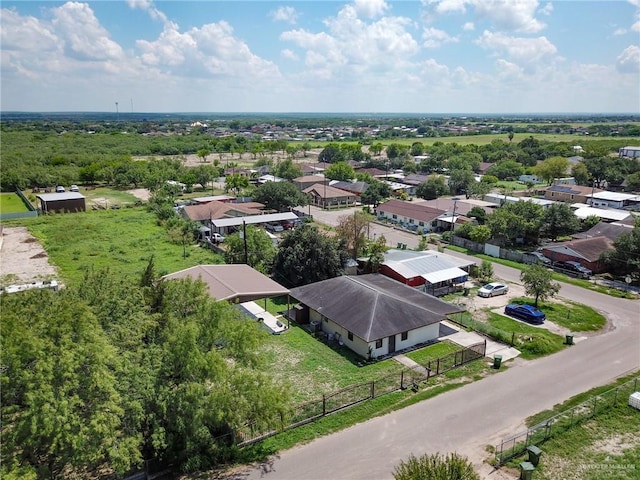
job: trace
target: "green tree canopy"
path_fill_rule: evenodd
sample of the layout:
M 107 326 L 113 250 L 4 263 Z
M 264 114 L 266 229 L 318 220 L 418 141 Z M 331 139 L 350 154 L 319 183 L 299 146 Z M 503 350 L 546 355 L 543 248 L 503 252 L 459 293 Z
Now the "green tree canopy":
M 424 182 L 419 185 L 416 190 L 416 194 L 417 196 L 426 200 L 431 200 L 447 194 L 449 190 L 442 175 L 432 175 Z
M 307 197 L 293 184 L 288 182 L 267 182 L 256 189 L 252 197 L 254 201 L 264 204 L 267 208 L 280 212 L 288 210 L 293 207 L 306 205 L 308 201 Z
M 271 239 L 264 230 L 253 225 L 246 225 L 246 243 L 244 237 L 244 228 L 236 233 L 226 236 L 225 241 L 226 246 L 224 255 L 226 263 L 233 264 L 246 263 L 262 273 L 266 273 L 270 272 L 276 252 L 276 248 Z M 248 258 L 245 260 L 245 252 Z
M 573 210 L 568 204 L 562 203 L 554 203 L 544 210 L 541 225 L 541 233 L 555 241 L 560 236 L 570 235 L 576 232 L 580 229 L 580 220 L 575 214 Z
M 353 168 L 345 162 L 336 162 L 328 167 L 325 171 L 325 177 L 331 180 L 346 181 L 352 180 L 355 176 L 355 172 Z
M 351 215 L 344 215 L 338 218 L 338 224 L 336 227 L 336 232 L 338 237 L 343 243 L 347 249 L 351 252 L 352 258 L 357 258 L 364 249 L 366 244 L 368 231 L 372 216 L 362 211 L 356 211 Z
M 538 301 L 541 300 L 552 297 L 559 291 L 560 285 L 552 280 L 553 271 L 539 264 L 532 264 L 522 271 L 520 277 L 525 287 L 525 291 L 527 295 L 534 296 L 535 300 L 534 304 L 538 308 Z
M 301 176 L 302 176 L 302 168 L 298 165 L 293 163 L 292 159 L 288 158 L 278 164 L 275 170 L 275 174 L 276 176 L 290 181 Z
M 306 223 L 287 233 L 279 244 L 273 270 L 275 280 L 290 287 L 299 286 L 335 277 L 341 274 L 343 270 L 338 241 L 320 233 L 315 226 Z
M 555 156 L 543 161 L 536 165 L 533 169 L 535 174 L 546 181 L 550 186 L 554 179 L 564 177 L 567 175 L 569 168 L 569 161 L 564 157 Z
M 637 282 L 640 278 L 640 220 L 636 220 L 636 224 L 631 232 L 624 233 L 614 240 L 613 245 L 613 250 L 605 252 L 603 255 L 604 260 L 610 265 L 613 271 L 620 275 L 631 274 L 633 279 Z

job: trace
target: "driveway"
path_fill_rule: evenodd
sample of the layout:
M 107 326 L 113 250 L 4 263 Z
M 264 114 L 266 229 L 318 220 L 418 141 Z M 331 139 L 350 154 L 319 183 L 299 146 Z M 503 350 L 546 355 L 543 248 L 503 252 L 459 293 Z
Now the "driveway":
M 558 404 L 577 394 L 609 382 L 640 367 L 640 302 L 615 298 L 563 283 L 559 294 L 564 298 L 588 305 L 606 315 L 612 326 L 607 332 L 587 339 L 556 354 L 534 361 L 520 362 L 497 374 L 398 411 L 373 419 L 284 452 L 269 462 L 234 478 L 247 478 L 323 480 L 328 478 L 350 480 L 391 479 L 394 466 L 411 454 L 458 452 L 469 457 L 483 476 L 492 479 L 501 478 L 499 473 L 490 473 L 491 468 L 482 462 L 487 455 L 485 448 L 488 444 L 495 445 L 502 439 L 525 429 L 524 421 L 527 417 Z M 496 277 L 518 283 L 520 271 L 494 263 Z

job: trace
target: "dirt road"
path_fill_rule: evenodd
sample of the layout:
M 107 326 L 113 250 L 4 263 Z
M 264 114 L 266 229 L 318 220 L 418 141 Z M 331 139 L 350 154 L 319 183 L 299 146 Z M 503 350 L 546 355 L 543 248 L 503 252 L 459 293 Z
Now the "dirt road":
M 56 279 L 58 273 L 55 267 L 51 265 L 47 254 L 36 238 L 31 235 L 25 227 L 4 227 L 2 247 L 0 251 L 0 280 L 3 285 L 33 282 L 50 279 Z

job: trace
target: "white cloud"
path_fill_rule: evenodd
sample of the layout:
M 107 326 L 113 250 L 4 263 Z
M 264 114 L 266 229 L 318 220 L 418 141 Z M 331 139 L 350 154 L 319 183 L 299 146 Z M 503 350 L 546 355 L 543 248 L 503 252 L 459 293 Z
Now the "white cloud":
M 291 60 L 297 60 L 299 59 L 296 53 L 289 49 L 283 49 L 281 52 L 281 56 L 284 58 Z
M 465 4 L 470 2 L 467 0 L 429 0 L 428 4 L 429 3 L 433 4 L 433 3 L 437 4 L 435 9 L 437 13 L 445 13 L 458 12 L 463 13 L 467 10 Z
M 89 60 L 94 61 L 111 59 L 111 61 L 123 57 L 123 52 L 119 44 L 109 38 L 109 33 L 101 26 L 88 4 L 68 2 L 63 5 L 52 10 L 53 16 L 52 24 L 58 35 L 64 41 L 66 54 L 78 60 Z
M 631 29 L 636 32 L 640 32 L 640 20 L 638 20 L 632 25 Z
M 445 31 L 433 28 L 424 28 L 422 36 L 423 41 L 423 45 L 427 48 L 436 48 L 445 43 L 455 43 L 460 40 L 456 37 L 452 37 Z
M 474 42 L 482 47 L 493 51 L 498 55 L 505 55 L 511 61 L 529 71 L 535 70 L 538 65 L 546 64 L 556 59 L 557 48 L 545 37 L 530 38 L 514 37 L 505 35 L 501 33 L 493 33 L 485 30 L 482 35 Z
M 466 22 L 463 26 L 463 30 L 466 31 L 473 31 L 475 28 L 475 26 L 473 22 Z
M 369 18 L 373 18 L 384 14 L 388 10 L 390 9 L 389 5 L 387 4 L 385 0 L 355 0 L 353 5 L 355 10 L 359 16 L 363 16 Z
M 553 11 L 553 4 L 550 2 L 548 2 L 545 6 L 540 9 L 539 11 L 541 14 L 549 16 Z
M 326 77 L 337 73 L 342 77 L 361 75 L 365 72 L 397 71 L 400 65 L 419 51 L 418 44 L 406 28 L 412 25 L 411 19 L 400 17 L 383 17 L 378 20 L 368 22 L 361 19 L 355 5 L 345 5 L 336 16 L 325 19 L 326 32 L 314 33 L 301 29 L 284 32 L 280 35 L 281 40 L 289 41 L 306 50 L 305 62 L 308 67 L 315 69 L 322 69 L 322 74 Z
M 617 28 L 613 33 L 614 36 L 619 36 L 623 35 L 627 33 L 627 30 L 624 28 Z
M 55 50 L 61 46 L 61 42 L 52 31 L 50 27 L 35 17 L 29 16 L 21 16 L 12 9 L 0 9 L 2 24 L 0 31 L 0 40 L 3 51 L 36 51 L 40 49 L 48 51 Z
M 545 24 L 536 19 L 535 15 L 538 5 L 538 0 L 471 0 L 478 15 L 489 19 L 497 29 L 502 30 L 526 33 L 535 33 L 545 28 Z
M 295 8 L 288 6 L 281 6 L 274 11 L 270 12 L 270 17 L 275 21 L 282 21 L 288 23 L 293 24 L 297 23 L 298 13 Z
M 149 14 L 151 18 L 155 20 L 160 20 L 164 24 L 170 23 L 165 14 L 156 8 L 152 0 L 127 0 L 128 6 L 132 9 L 139 9 L 145 11 Z
M 616 68 L 621 73 L 629 73 L 640 74 L 640 47 L 636 45 L 630 45 L 617 57 Z

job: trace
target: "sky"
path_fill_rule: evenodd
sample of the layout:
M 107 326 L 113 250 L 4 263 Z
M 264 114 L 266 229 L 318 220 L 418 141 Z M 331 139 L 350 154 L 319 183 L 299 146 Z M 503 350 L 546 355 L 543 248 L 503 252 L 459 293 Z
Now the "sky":
M 412 113 L 426 114 L 451 113 L 640 113 L 640 0 L 615 0 L 595 1 L 479 0 L 229 1 L 155 1 L 151 0 L 40 2 L 2 0 L 0 12 L 0 110 L 43 112 L 275 112 Z

